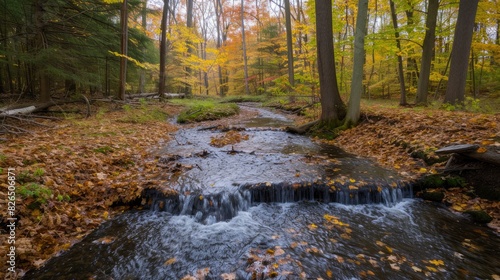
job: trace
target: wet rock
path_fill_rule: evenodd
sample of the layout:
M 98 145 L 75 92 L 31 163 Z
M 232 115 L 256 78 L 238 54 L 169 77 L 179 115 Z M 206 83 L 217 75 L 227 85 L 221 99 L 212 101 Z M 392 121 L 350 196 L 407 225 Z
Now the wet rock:
M 426 190 L 423 192 L 418 196 L 425 200 L 429 201 L 438 202 L 442 202 L 442 199 L 443 201 L 445 195 L 443 191 L 437 190 Z
M 491 222 L 493 220 L 491 216 L 487 213 L 485 211 L 479 210 L 478 211 L 472 210 L 468 210 L 463 213 L 471 217 L 474 222 L 484 224 Z

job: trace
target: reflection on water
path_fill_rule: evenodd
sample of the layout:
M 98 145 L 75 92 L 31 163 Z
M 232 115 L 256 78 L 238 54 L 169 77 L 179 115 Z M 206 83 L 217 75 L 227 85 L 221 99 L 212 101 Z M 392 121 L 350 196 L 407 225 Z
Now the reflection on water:
M 27 275 L 25 279 L 87 279 L 94 276 L 98 279 L 179 279 L 187 275 L 194 275 L 208 267 L 207 279 L 215 279 L 225 273 L 236 275 L 238 279 L 251 279 L 253 271 L 260 271 L 257 275 L 267 275 L 272 272 L 289 276 L 282 279 L 298 279 L 305 277 L 329 279 L 330 274 L 335 279 L 356 279 L 365 275 L 377 279 L 491 279 L 492 275 L 500 273 L 500 261 L 498 254 L 500 239 L 484 229 L 471 224 L 459 216 L 421 201 L 409 199 L 391 207 L 379 205 L 364 205 L 350 206 L 339 204 L 322 204 L 309 202 L 276 204 L 262 204 L 241 212 L 231 220 L 206 225 L 197 222 L 195 216 L 174 216 L 165 212 L 142 211 L 127 213 L 107 223 L 62 255 L 52 260 L 40 271 Z M 112 240 L 109 244 L 103 240 Z

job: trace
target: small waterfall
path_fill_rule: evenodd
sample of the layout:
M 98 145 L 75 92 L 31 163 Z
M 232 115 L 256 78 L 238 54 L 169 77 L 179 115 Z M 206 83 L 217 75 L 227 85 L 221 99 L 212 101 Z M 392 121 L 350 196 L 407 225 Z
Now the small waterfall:
M 176 195 L 166 195 L 154 189 L 147 189 L 144 194 L 145 202 L 145 207 L 157 211 L 164 211 L 176 215 L 186 215 L 195 217 L 197 221 L 207 224 L 211 224 L 218 221 L 226 221 L 232 219 L 238 212 L 247 210 L 251 204 L 251 195 L 249 191 L 245 190 L 237 191 L 233 193 L 223 192 L 215 194 L 210 194 L 206 195 L 199 193 L 195 193 Z
M 199 192 L 175 195 L 165 195 L 155 189 L 146 189 L 144 195 L 144 206 L 155 211 L 165 211 L 172 214 L 193 216 L 199 222 L 206 224 L 211 224 L 215 222 L 231 220 L 240 211 L 246 211 L 250 206 L 262 203 L 287 203 L 305 201 L 314 201 L 324 203 L 339 203 L 348 205 L 369 204 L 383 204 L 390 207 L 395 205 L 403 199 L 412 197 L 412 187 L 410 183 L 401 182 L 370 184 L 360 187 L 355 187 L 338 184 L 334 186 L 316 182 L 312 183 L 293 184 L 281 183 L 277 184 L 265 183 L 250 185 L 243 185 L 233 192 L 224 191 L 216 194 L 204 194 Z
M 251 191 L 252 203 L 271 203 L 276 202 L 280 203 L 305 201 L 316 201 L 324 203 L 330 203 L 334 202 L 348 205 L 369 204 L 383 204 L 387 206 L 392 206 L 399 202 L 404 198 L 411 198 L 413 194 L 412 184 L 405 182 L 382 183 L 373 183 L 357 187 L 347 186 L 344 184 L 337 184 L 333 186 L 321 183 L 286 184 L 282 183 L 278 184 L 259 184 L 245 187 Z

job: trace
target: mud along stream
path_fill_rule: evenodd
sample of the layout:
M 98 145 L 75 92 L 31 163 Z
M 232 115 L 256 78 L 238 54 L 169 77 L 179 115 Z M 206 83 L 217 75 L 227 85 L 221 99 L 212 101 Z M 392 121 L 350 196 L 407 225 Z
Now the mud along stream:
M 171 177 L 171 187 L 178 191 L 178 195 L 166 196 L 157 191 L 145 191 L 143 199 L 149 207 L 145 210 L 130 211 L 104 224 L 66 252 L 52 259 L 41 269 L 28 272 L 24 279 L 183 279 L 244 279 L 491 279 L 500 274 L 500 238 L 484 228 L 474 225 L 465 218 L 434 205 L 412 198 L 411 185 L 400 180 L 396 174 L 381 168 L 368 160 L 348 154 L 333 146 L 320 145 L 305 137 L 287 134 L 279 128 L 291 124 L 285 117 L 264 109 L 246 107 L 242 109 L 259 111 L 257 117 L 234 124 L 232 137 L 242 137 L 242 142 L 217 148 L 210 145 L 215 139 L 230 135 L 219 128 L 198 127 L 179 130 L 172 141 L 160 151 L 162 164 L 190 168 Z

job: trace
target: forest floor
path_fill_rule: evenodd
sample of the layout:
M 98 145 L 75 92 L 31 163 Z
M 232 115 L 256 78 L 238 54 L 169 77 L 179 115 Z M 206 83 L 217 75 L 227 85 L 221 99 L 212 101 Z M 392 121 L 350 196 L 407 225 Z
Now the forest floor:
M 31 130 L 32 134 L 4 135 L 0 149 L 0 209 L 8 209 L 8 170 L 12 167 L 16 183 L 16 191 L 14 215 L 17 219 L 15 232 L 16 262 L 17 273 L 20 277 L 28 269 L 42 265 L 47 259 L 69 248 L 105 221 L 128 209 L 126 205 L 140 197 L 143 189 L 165 184 L 167 171 L 158 165 L 158 157 L 154 152 L 161 146 L 173 139 L 172 134 L 180 127 L 164 121 L 166 115 L 171 117 L 179 114 L 183 107 L 167 103 L 132 107 L 103 106 L 98 112 L 88 119 L 45 120 L 44 126 L 28 127 L 29 123 L 16 124 Z M 364 106 L 361 125 L 343 132 L 335 140 L 324 140 L 339 146 L 349 152 L 371 158 L 383 166 L 395 170 L 410 179 L 437 172 L 444 166 L 443 162 L 429 165 L 419 158 L 412 157 L 410 151 L 422 151 L 428 159 L 435 157 L 434 150 L 455 143 L 462 143 L 486 145 L 500 145 L 500 115 L 454 112 L 417 108 L 405 108 L 372 105 Z M 500 202 L 487 200 L 471 196 L 470 191 L 457 188 L 445 191 L 452 212 L 470 209 L 482 209 L 495 219 L 489 225 L 496 231 L 500 232 Z M 0 241 L 2 248 L 7 247 L 10 229 L 7 225 L 9 213 L 0 213 Z M 253 116 L 251 111 L 241 110 L 241 114 L 216 121 L 211 121 L 210 125 L 219 124 L 224 125 Z M 298 123 L 305 122 L 306 118 L 289 115 Z M 0 261 L 7 264 L 7 254 L 1 254 Z M 0 278 L 4 277 L 6 269 L 1 269 Z

